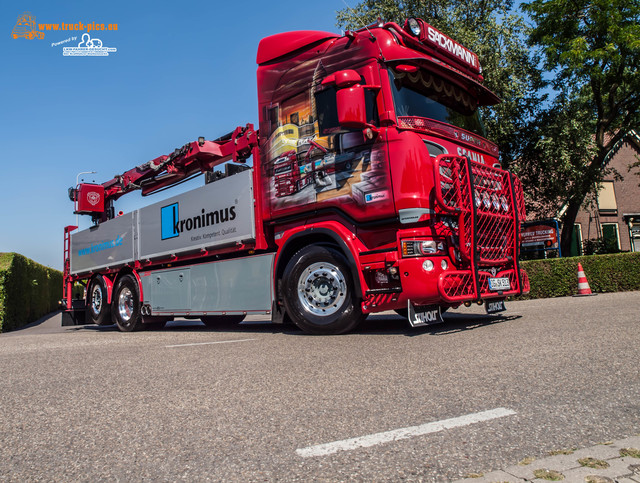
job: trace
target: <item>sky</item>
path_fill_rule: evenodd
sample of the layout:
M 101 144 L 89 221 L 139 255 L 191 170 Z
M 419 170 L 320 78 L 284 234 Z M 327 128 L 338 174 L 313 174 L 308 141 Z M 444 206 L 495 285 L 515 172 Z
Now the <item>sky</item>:
M 0 252 L 17 252 L 49 267 L 63 269 L 63 227 L 77 223 L 66 189 L 75 185 L 78 172 L 97 171 L 79 178 L 102 183 L 127 170 L 203 136 L 211 140 L 249 123 L 258 124 L 255 57 L 260 38 L 290 30 L 319 30 L 339 33 L 335 20 L 336 11 L 346 7 L 342 0 L 330 0 L 319 3 L 245 0 L 241 2 L 225 1 L 145 1 L 65 2 L 49 0 L 18 1 L 1 0 L 0 11 Z M 79 30 L 45 30 L 44 39 L 12 38 L 12 32 L 19 16 L 28 10 L 38 24 L 68 24 Z M 64 47 L 77 47 L 85 33 L 102 41 L 102 46 L 117 49 L 103 57 L 63 56 Z M 171 191 L 142 200 L 136 195 L 124 196 L 116 205 L 116 210 L 128 211 L 175 194 Z M 90 226 L 89 216 L 80 216 L 80 229 Z M 93 25 L 104 25 L 106 30 L 88 30 Z M 118 26 L 108 31 L 109 24 Z M 202 177 L 193 183 L 202 184 Z

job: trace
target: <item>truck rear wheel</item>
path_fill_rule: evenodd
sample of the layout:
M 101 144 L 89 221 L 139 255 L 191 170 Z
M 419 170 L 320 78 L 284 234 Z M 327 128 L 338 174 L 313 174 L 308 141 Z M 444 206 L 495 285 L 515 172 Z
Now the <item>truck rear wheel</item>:
M 134 277 L 130 275 L 125 275 L 119 281 L 114 292 L 112 303 L 112 313 L 114 321 L 117 325 L 119 330 L 125 332 L 130 332 L 139 330 L 143 328 L 142 319 L 140 311 L 140 301 L 138 285 Z
M 283 296 L 286 309 L 293 322 L 304 331 L 311 334 L 341 334 L 355 328 L 364 318 L 359 305 L 355 298 L 354 283 L 345 257 L 339 252 L 331 247 L 310 245 L 299 250 L 289 262 L 283 274 Z
M 112 323 L 110 315 L 110 308 L 107 301 L 108 299 L 106 284 L 103 277 L 101 275 L 97 275 L 91 282 L 87 293 L 88 301 L 88 305 L 87 309 L 90 322 L 99 325 L 109 325 Z

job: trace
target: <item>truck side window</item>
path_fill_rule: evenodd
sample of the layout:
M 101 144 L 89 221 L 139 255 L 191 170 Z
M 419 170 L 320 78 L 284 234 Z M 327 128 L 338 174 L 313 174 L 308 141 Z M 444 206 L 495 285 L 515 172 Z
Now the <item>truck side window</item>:
M 376 98 L 377 92 L 370 89 L 365 89 L 365 93 L 366 115 L 367 121 L 375 126 L 379 126 L 379 116 L 377 107 Z
M 337 91 L 335 87 L 330 87 L 315 93 L 317 117 L 318 119 L 319 135 L 324 136 L 339 131 L 340 127 L 338 120 L 336 97 L 336 93 Z

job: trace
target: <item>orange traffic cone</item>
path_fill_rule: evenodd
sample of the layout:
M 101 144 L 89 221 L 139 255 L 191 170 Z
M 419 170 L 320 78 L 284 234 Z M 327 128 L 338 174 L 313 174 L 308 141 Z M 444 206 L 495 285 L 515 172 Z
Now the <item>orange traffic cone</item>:
M 591 290 L 586 277 L 581 263 L 578 263 L 578 293 L 575 295 L 577 296 L 597 295 L 591 292 Z

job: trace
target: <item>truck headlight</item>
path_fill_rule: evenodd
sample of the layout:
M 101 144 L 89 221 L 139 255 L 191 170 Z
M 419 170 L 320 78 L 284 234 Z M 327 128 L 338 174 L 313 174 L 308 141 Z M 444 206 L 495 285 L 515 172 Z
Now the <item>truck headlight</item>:
M 421 32 L 421 28 L 419 22 L 414 18 L 410 18 L 407 20 L 408 26 L 412 34 L 417 37 L 420 37 Z
M 486 192 L 484 192 L 482 196 L 482 201 L 485 207 L 485 209 L 489 210 L 491 207 L 491 201 L 488 193 Z
M 494 210 L 497 211 L 500 209 L 501 203 L 496 193 L 492 194 L 491 199 Z
M 509 210 L 509 204 L 507 199 L 503 194 L 500 198 L 502 209 L 506 212 L 510 211 Z
M 439 253 L 444 252 L 444 242 L 433 240 L 402 240 L 402 257 L 414 257 L 432 255 Z

